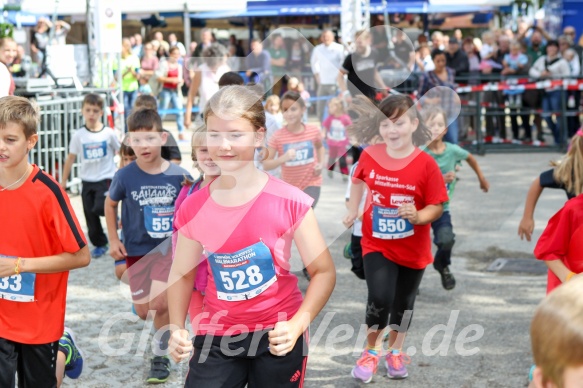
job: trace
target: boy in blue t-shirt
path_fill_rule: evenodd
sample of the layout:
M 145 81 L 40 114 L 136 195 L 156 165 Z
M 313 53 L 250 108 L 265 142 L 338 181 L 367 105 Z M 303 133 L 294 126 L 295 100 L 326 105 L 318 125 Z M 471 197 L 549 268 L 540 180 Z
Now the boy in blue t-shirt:
M 442 141 L 447 132 L 446 113 L 440 109 L 431 109 L 425 113 L 424 120 L 432 135 L 432 141 L 424 150 L 435 159 L 444 177 L 450 201 L 454 192 L 456 181 L 455 173 L 457 164 L 462 160 L 466 160 L 477 176 L 480 183 L 480 188 L 486 193 L 489 188 L 489 183 L 485 178 L 475 158 L 467 151 L 456 145 Z M 449 208 L 449 202 L 445 202 L 442 217 L 432 223 L 434 238 L 433 242 L 437 245 L 438 249 L 435 255 L 434 267 L 441 275 L 442 286 L 448 291 L 455 287 L 455 279 L 449 268 L 451 264 L 451 254 L 455 239 Z
M 76 158 L 80 159 L 80 169 L 79 174 L 82 181 L 82 203 L 88 231 L 88 236 L 94 248 L 91 252 L 92 258 L 97 258 L 106 254 L 108 241 L 102 227 L 100 217 L 104 216 L 104 208 L 105 198 L 113 177 L 117 169 L 113 158 L 120 148 L 120 142 L 113 128 L 105 127 L 102 121 L 104 102 L 98 94 L 89 94 L 84 97 L 82 108 L 82 113 L 85 125 L 74 133 L 69 146 L 69 153 L 64 166 L 61 185 L 66 191 L 67 181 Z
M 137 157 L 136 161 L 119 170 L 114 176 L 106 202 L 105 212 L 110 243 L 110 254 L 116 261 L 125 259 L 128 267 L 129 282 L 136 312 L 142 319 L 146 319 L 149 310 L 155 310 L 154 327 L 159 330 L 169 324 L 169 319 L 166 292 L 168 277 L 172 263 L 171 252 L 171 241 L 174 207 L 184 176 L 190 176 L 187 171 L 161 157 L 161 149 L 167 138 L 167 134 L 163 131 L 160 117 L 155 109 L 140 109 L 134 111 L 128 119 L 129 141 Z M 169 377 L 170 364 L 167 356 L 153 356 L 147 383 L 164 383 Z M 122 222 L 124 233 L 124 243 L 120 241 L 117 232 L 117 216 L 116 211 L 119 201 L 122 201 Z M 164 331 L 157 336 L 159 349 L 165 352 L 170 332 Z

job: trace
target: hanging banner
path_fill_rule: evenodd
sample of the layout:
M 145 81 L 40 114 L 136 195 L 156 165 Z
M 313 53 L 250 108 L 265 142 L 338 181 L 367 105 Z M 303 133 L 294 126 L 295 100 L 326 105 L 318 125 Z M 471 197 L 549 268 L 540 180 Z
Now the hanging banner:
M 99 0 L 95 2 L 95 29 L 96 51 L 99 53 L 121 53 L 122 29 L 122 23 L 121 10 L 119 1 L 113 0 Z

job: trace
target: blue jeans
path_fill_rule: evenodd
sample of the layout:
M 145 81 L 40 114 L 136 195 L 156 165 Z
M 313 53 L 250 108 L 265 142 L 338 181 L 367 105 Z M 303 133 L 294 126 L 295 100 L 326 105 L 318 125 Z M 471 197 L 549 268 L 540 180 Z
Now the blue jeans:
M 548 127 L 551 129 L 554 138 L 555 144 L 560 144 L 561 140 L 560 135 L 560 119 L 555 122 L 552 117 L 552 112 L 560 112 L 561 108 L 561 91 L 548 91 L 544 93 L 542 103 L 543 113 L 542 115 L 546 122 Z
M 177 126 L 179 133 L 183 133 L 184 129 L 184 121 L 183 102 L 181 96 L 179 96 L 177 91 L 165 88 L 160 92 L 161 103 L 160 110 L 164 110 L 168 109 L 170 102 L 172 103 L 172 108 L 180 110 L 180 112 L 176 114 Z M 162 115 L 162 120 L 164 120 L 165 115 Z
M 453 232 L 450 213 L 446 209 L 438 219 L 431 224 L 434 235 L 433 243 L 438 247 L 433 264 L 434 268 L 439 271 L 450 265 L 451 265 L 451 259 L 452 249 L 455 242 L 455 235 Z
M 126 126 L 127 124 L 127 119 L 131 113 L 133 107 L 135 103 L 135 101 L 138 95 L 138 91 L 136 90 L 134 91 L 123 91 L 124 116 L 125 118 Z

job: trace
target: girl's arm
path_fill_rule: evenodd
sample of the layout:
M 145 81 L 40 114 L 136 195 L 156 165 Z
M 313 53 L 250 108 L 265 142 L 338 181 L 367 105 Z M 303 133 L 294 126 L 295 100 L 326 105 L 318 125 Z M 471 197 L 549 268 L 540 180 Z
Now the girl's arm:
M 270 170 L 274 169 L 290 160 L 295 159 L 296 153 L 294 149 L 289 149 L 285 154 L 281 155 L 276 159 L 275 156 L 278 151 L 273 148 L 267 147 L 269 154 L 267 159 L 262 162 L 263 168 L 266 170 Z
M 334 288 L 336 280 L 335 267 L 326 243 L 321 234 L 314 212 L 310 209 L 294 234 L 294 240 L 304 264 L 311 278 L 305 297 L 297 313 L 289 321 L 281 321 L 276 324 L 273 330 L 269 332 L 270 352 L 275 355 L 282 356 L 290 352 L 293 348 L 297 340 L 308 327 L 313 320 L 320 312 L 328 300 Z
M 545 261 L 545 263 L 549 268 L 559 279 L 563 284 L 566 280 L 567 282 L 567 277 L 572 271 L 569 270 L 561 260 L 552 260 L 548 261 Z
M 172 358 L 177 362 L 189 357 L 192 350 L 192 343 L 189 339 L 189 334 L 185 327 L 185 322 L 189 304 L 191 299 L 193 286 L 197 270 L 197 265 L 200 261 L 203 251 L 203 247 L 196 241 L 187 238 L 179 230 L 178 233 L 177 245 L 171 270 L 169 275 L 167 292 L 169 317 L 172 333 L 169 345 Z M 196 327 L 192 329 L 196 332 Z
M 538 176 L 532 183 L 527 194 L 523 215 L 518 228 L 518 234 L 522 240 L 526 237 L 526 241 L 531 241 L 531 236 L 533 232 L 534 228 L 534 220 L 533 216 L 537 202 L 544 188 L 540 184 L 540 179 Z
M 42 273 L 46 274 L 63 272 L 79 268 L 86 267 L 90 262 L 90 253 L 87 245 L 74 253 L 65 252 L 55 255 L 33 258 L 0 259 L 0 278 L 17 274 L 18 273 Z
M 408 219 L 411 224 L 416 225 L 423 225 L 431 223 L 436 220 L 442 215 L 443 211 L 443 204 L 433 205 L 428 205 L 424 208 L 420 210 L 416 209 L 414 204 L 406 204 L 398 207 L 398 215 L 403 218 Z
M 477 161 L 473 155 L 469 154 L 467 160 L 468 163 L 472 169 L 473 169 L 477 176 L 480 183 L 480 187 L 484 192 L 488 192 L 489 188 L 489 182 L 485 179 Z
M 318 149 L 317 148 L 318 158 L 318 162 L 315 167 L 314 175 L 320 175 L 325 167 L 326 161 L 326 152 L 324 147 L 321 143 Z

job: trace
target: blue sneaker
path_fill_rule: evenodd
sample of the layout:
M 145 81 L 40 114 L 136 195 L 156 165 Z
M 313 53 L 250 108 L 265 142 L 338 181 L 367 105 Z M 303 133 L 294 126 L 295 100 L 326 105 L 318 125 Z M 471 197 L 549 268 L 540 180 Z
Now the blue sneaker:
M 68 353 L 65 366 L 65 375 L 72 379 L 77 379 L 81 375 L 83 368 L 83 355 L 80 349 L 76 346 L 73 331 L 65 326 L 65 329 L 63 335 L 59 341 L 59 347 L 67 348 Z
M 99 247 L 95 247 L 91 252 L 91 257 L 94 258 L 98 258 L 107 254 L 108 252 L 108 245 L 104 245 L 106 246 Z

